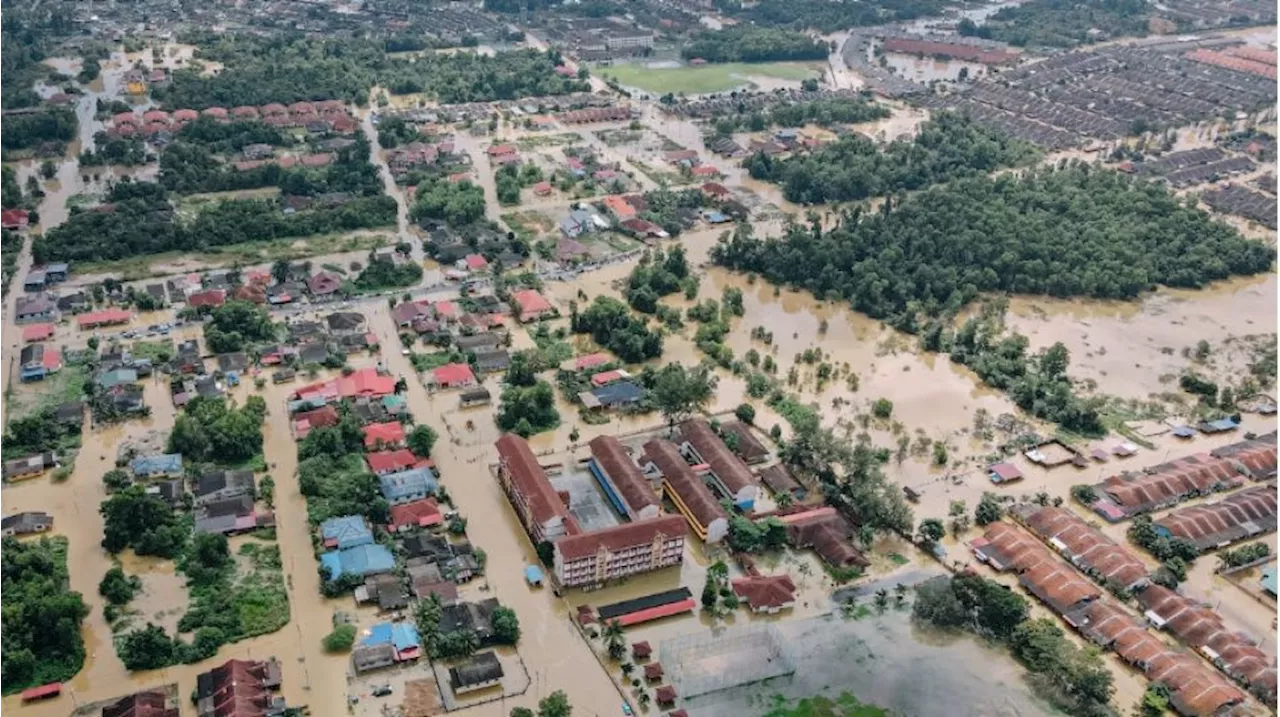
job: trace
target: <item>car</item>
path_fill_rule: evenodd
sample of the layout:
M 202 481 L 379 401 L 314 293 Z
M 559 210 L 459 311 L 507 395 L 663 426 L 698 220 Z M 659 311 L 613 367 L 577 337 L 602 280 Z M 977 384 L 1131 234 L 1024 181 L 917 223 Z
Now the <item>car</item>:
M 380 685 L 373 687 L 371 694 L 376 697 L 383 697 L 392 694 L 393 691 L 390 685 Z
M 629 704 L 624 702 L 622 706 L 622 714 L 628 716 L 633 715 L 633 711 Z

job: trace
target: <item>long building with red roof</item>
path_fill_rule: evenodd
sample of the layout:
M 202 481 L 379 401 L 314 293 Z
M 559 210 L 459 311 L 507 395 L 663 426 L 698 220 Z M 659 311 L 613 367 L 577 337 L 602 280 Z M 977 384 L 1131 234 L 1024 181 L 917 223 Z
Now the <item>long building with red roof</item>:
M 663 476 L 664 493 L 688 521 L 695 534 L 707 543 L 716 543 L 727 537 L 729 517 L 710 490 L 685 460 L 677 446 L 666 439 L 657 438 L 644 443 L 644 457 L 654 465 Z
M 734 453 L 704 419 L 694 418 L 680 424 L 680 434 L 682 439 L 681 452 L 699 463 L 708 465 L 712 476 L 719 488 L 738 506 L 750 511 L 759 493 L 759 484 L 745 462 Z
M 684 544 L 687 531 L 684 519 L 678 515 L 665 515 L 559 539 L 554 545 L 554 569 L 558 582 L 565 587 L 596 585 L 637 574 L 679 565 L 683 562 Z
M 661 511 L 659 498 L 621 442 L 615 436 L 603 435 L 589 441 L 592 457 L 589 467 L 610 501 L 618 511 L 632 520 L 642 520 L 658 516 Z
M 1026 516 L 1024 522 L 1031 530 L 1070 560 L 1075 565 L 1104 585 L 1112 585 L 1127 591 L 1149 583 L 1147 566 L 1136 556 L 1091 526 L 1070 510 L 1058 507 L 1046 506 Z
M 538 462 L 526 440 L 514 434 L 504 434 L 496 442 L 499 458 L 496 475 L 523 526 L 535 544 L 556 539 L 568 535 L 575 535 L 581 532 L 577 522 L 550 483 L 545 471 Z
M 1201 504 L 1177 509 L 1154 522 L 1155 530 L 1163 536 L 1182 538 L 1193 543 L 1202 551 L 1214 549 L 1238 541 L 1274 532 L 1277 528 L 1277 497 L 1275 484 L 1266 484 L 1249 488 L 1230 495 L 1217 502 Z

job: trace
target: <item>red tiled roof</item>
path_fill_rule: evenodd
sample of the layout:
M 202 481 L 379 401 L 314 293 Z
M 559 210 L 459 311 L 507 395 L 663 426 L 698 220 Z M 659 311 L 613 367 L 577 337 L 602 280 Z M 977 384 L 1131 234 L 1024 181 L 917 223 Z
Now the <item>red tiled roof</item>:
M 62 365 L 62 356 L 60 351 L 51 348 L 45 350 L 42 355 L 42 365 L 47 372 L 53 372 L 59 370 Z
M 411 527 L 427 527 L 443 523 L 443 517 L 435 500 L 428 498 L 390 507 L 390 528 L 394 531 L 406 526 Z
M 603 202 L 608 209 L 621 219 L 629 219 L 636 216 L 636 211 L 623 197 L 616 195 L 610 195 L 603 198 Z
M 476 271 L 484 269 L 488 266 L 488 261 L 483 255 L 477 254 L 470 254 L 465 257 L 465 262 L 469 269 Z
M 237 117 L 257 117 L 259 114 L 258 108 L 251 106 L 240 106 L 232 109 L 231 114 Z
M 27 226 L 29 222 L 29 211 L 21 209 L 6 209 L 0 211 L 0 226 L 7 228 L 21 228 Z
M 366 455 L 366 460 L 372 472 L 379 474 L 409 469 L 418 462 L 418 457 L 407 449 L 399 449 L 395 450 L 373 452 Z
M 53 324 L 49 323 L 41 323 L 24 326 L 22 336 L 24 342 L 42 341 L 47 339 L 54 334 L 55 328 Z
M 675 688 L 670 685 L 665 685 L 658 688 L 655 692 L 655 698 L 660 703 L 672 703 L 677 697 L 677 693 Z
M 84 329 L 108 324 L 123 323 L 129 321 L 131 317 L 130 311 L 114 308 L 77 315 L 77 322 L 80 328 Z
M 173 119 L 176 121 L 183 122 L 195 120 L 200 116 L 200 113 L 191 109 L 178 109 L 173 114 Z
M 566 562 L 577 560 L 594 555 L 602 549 L 612 553 L 618 553 L 632 547 L 652 545 L 660 535 L 664 538 L 683 537 L 686 533 L 685 519 L 678 515 L 667 515 L 623 524 L 612 527 L 562 538 L 555 543 L 555 549 Z
M 1235 56 L 1204 48 L 1200 48 L 1186 54 L 1184 58 L 1197 62 L 1218 66 L 1234 71 L 1252 74 L 1274 80 L 1277 76 L 1277 67 L 1250 59 Z
M 620 626 L 625 627 L 650 621 L 694 610 L 697 604 L 693 598 L 688 598 L 680 601 L 641 610 L 623 615 L 616 619 Z
M 297 413 L 293 418 L 295 431 L 300 438 L 304 437 L 312 430 L 316 428 L 336 426 L 339 422 L 340 418 L 336 408 L 330 404 L 310 411 Z
M 598 352 L 577 357 L 574 361 L 574 366 L 576 370 L 581 370 L 604 364 L 611 360 L 610 356 L 606 353 Z
M 212 307 L 217 307 L 225 304 L 227 293 L 225 289 L 212 289 L 192 294 L 187 297 L 188 306 L 199 307 L 207 306 Z
M 307 279 L 308 287 L 311 293 L 320 295 L 332 293 L 336 291 L 341 287 L 342 279 L 340 276 L 332 272 L 323 271 Z
M 514 434 L 503 434 L 496 442 L 500 462 L 510 475 L 510 481 L 514 489 L 528 506 L 532 519 L 543 525 L 557 516 L 564 520 L 569 536 L 579 532 L 575 521 L 553 487 L 529 446 L 526 440 Z
M 522 316 L 532 315 L 551 310 L 552 306 L 548 300 L 537 291 L 533 289 L 519 290 L 512 295 L 514 299 L 520 307 Z
M 731 193 L 728 188 L 721 184 L 713 182 L 703 183 L 701 187 L 702 192 L 717 197 L 722 197 L 729 196 Z
M 405 438 L 405 432 L 402 424 L 395 421 L 367 425 L 362 430 L 366 448 L 376 447 L 380 444 L 394 445 L 403 442 Z
M 469 365 L 464 363 L 451 363 L 436 368 L 432 372 L 436 382 L 441 385 L 452 386 L 475 382 L 474 373 Z
M 137 693 L 121 698 L 115 702 L 102 708 L 101 717 L 178 717 L 179 711 L 177 707 L 167 708 L 168 698 L 163 690 L 156 689 Z
M 655 662 L 645 665 L 644 670 L 645 678 L 648 680 L 656 680 L 662 678 L 664 674 L 663 665 L 659 662 Z
M 1241 527 L 1251 523 L 1265 533 L 1269 526 L 1274 529 L 1277 516 L 1277 501 L 1275 485 L 1260 485 L 1231 495 L 1219 502 L 1188 507 L 1177 510 L 1156 521 L 1156 525 L 1169 531 L 1173 536 L 1200 542 L 1217 542 L 1220 537 L 1225 542 L 1239 539 L 1251 533 Z
M 459 313 L 456 305 L 452 301 L 442 300 L 433 304 L 433 308 L 437 315 L 447 319 L 456 317 Z
M 161 110 L 151 110 L 146 112 L 142 115 L 143 121 L 148 123 L 157 122 L 165 123 L 169 121 L 170 117 L 169 113 Z
M 1061 548 L 1074 563 L 1087 570 L 1096 570 L 1101 580 L 1129 588 L 1146 579 L 1148 571 L 1145 564 L 1125 548 L 1121 547 L 1069 510 L 1063 508 L 1048 506 L 1037 511 L 1025 519 L 1028 527 L 1046 540 L 1061 542 Z
M 1186 457 L 1153 468 L 1144 473 L 1112 476 L 1097 486 L 1119 505 L 1131 513 L 1148 507 L 1174 502 L 1181 497 L 1195 493 L 1206 493 L 1221 485 L 1239 482 L 1241 477 L 1229 460 L 1205 453 Z
M 1022 573 L 1018 578 L 1030 591 L 1060 614 L 1065 612 L 1082 603 L 1096 599 L 1102 595 L 1097 587 L 1083 578 L 1075 569 L 1058 560 L 1052 560 L 1041 564 Z
M 590 440 L 589 445 L 593 457 L 617 488 L 621 498 L 633 512 L 638 513 L 647 507 L 659 505 L 658 498 L 648 481 L 627 453 L 622 443 L 615 436 L 603 435 Z
M 603 386 L 626 377 L 626 374 L 619 370 L 612 370 L 594 374 L 591 378 L 591 382 L 595 387 Z
M 644 444 L 644 455 L 657 465 L 667 483 L 685 505 L 704 530 L 715 520 L 728 520 L 727 514 L 708 488 L 685 461 L 674 444 L 664 439 L 654 439 Z
M 849 537 L 851 529 L 848 523 L 837 510 L 829 506 L 784 516 L 780 519 L 788 526 L 788 536 L 792 543 L 799 548 L 812 547 L 827 564 L 841 567 L 869 565 L 869 561 L 852 543 Z
M 986 64 L 1004 64 L 1016 62 L 1019 56 L 1014 53 L 983 48 L 976 45 L 893 37 L 885 37 L 883 41 L 883 51 L 935 57 L 948 57 L 956 60 Z
M 796 586 L 787 574 L 778 576 L 752 576 L 736 579 L 730 582 L 733 592 L 748 603 L 752 609 L 771 608 L 778 608 L 795 603 Z
M 638 659 L 644 659 L 649 657 L 652 653 L 652 646 L 646 641 L 638 641 L 640 642 L 633 643 L 631 647 L 633 655 Z
M 745 488 L 756 486 L 755 477 L 743 461 L 730 450 L 705 420 L 698 417 L 687 421 L 680 425 L 680 433 L 683 439 L 692 444 L 694 448 L 728 490 L 735 495 Z

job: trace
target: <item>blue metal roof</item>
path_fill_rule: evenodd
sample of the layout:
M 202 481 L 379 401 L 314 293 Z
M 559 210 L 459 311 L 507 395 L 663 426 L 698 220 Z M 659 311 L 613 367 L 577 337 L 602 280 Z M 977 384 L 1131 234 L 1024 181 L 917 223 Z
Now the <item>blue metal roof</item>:
M 393 501 L 418 494 L 429 494 L 435 492 L 438 484 L 429 468 L 424 468 L 411 469 L 383 476 L 379 478 L 382 495 L 389 501 Z
M 141 456 L 134 458 L 130 465 L 135 475 L 144 476 L 177 473 L 182 471 L 183 462 L 181 454 L 164 454 L 149 456 Z
M 535 565 L 529 565 L 525 567 L 524 573 L 526 581 L 530 584 L 541 584 L 544 578 L 541 569 Z
M 324 540 L 336 540 L 338 549 L 355 547 L 373 542 L 373 537 L 370 529 L 361 516 L 344 516 L 328 519 L 321 524 L 321 535 Z
M 1272 565 L 1262 570 L 1261 584 L 1264 590 L 1275 596 L 1277 593 L 1277 565 Z
M 394 557 L 386 547 L 376 544 L 366 544 L 350 548 L 327 552 L 320 556 L 321 563 L 329 569 L 330 579 L 336 579 L 342 575 L 351 574 L 364 576 L 393 571 L 395 564 Z
M 392 623 L 384 622 L 373 625 L 370 629 L 369 633 L 361 642 L 361 646 L 374 646 L 382 644 L 392 644 L 397 651 L 403 651 L 409 649 L 420 647 L 421 643 L 419 635 L 416 629 L 412 624 L 405 622 Z
M 608 385 L 595 389 L 592 393 L 602 405 L 606 406 L 629 403 L 638 401 L 644 396 L 644 390 L 638 385 L 629 381 L 617 381 Z

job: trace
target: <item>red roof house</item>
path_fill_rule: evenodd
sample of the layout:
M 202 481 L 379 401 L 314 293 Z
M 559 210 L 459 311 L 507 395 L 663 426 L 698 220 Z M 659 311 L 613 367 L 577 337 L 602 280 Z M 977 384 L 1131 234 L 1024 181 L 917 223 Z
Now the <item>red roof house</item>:
M 728 199 L 731 195 L 731 191 L 723 185 L 715 182 L 707 182 L 700 187 L 703 194 L 713 199 L 721 200 Z
M 733 580 L 730 585 L 735 594 L 745 602 L 753 612 L 774 614 L 795 604 L 795 585 L 787 574 L 777 576 L 751 576 Z
M 293 427 L 296 439 L 301 441 L 312 430 L 316 428 L 337 426 L 340 419 L 337 409 L 330 404 L 316 409 L 295 414 L 293 418 Z
M 547 299 L 534 289 L 526 289 L 514 293 L 513 298 L 520 308 L 519 320 L 523 323 L 541 319 L 550 314 L 554 313 L 554 308 Z
M 366 448 L 375 448 L 381 446 L 400 446 L 404 444 L 405 436 L 403 425 L 395 421 L 371 424 L 363 428 L 364 444 Z
M 415 527 L 429 527 L 442 524 L 444 519 L 435 500 L 431 498 L 427 498 L 390 507 L 390 522 L 387 527 L 392 533 Z
M 337 274 L 332 272 L 322 271 L 307 279 L 308 290 L 315 296 L 324 296 L 332 294 L 338 291 L 341 286 L 342 278 Z
M 378 475 L 382 475 L 409 469 L 415 466 L 419 461 L 417 456 L 407 449 L 399 449 L 395 450 L 383 451 L 366 454 L 366 460 L 371 471 Z
M 469 254 L 464 259 L 466 267 L 472 271 L 481 271 L 488 267 L 488 262 L 486 258 L 479 254 Z
M 472 386 L 478 382 L 470 366 L 464 363 L 451 363 L 438 367 L 432 371 L 432 377 L 436 385 L 442 388 L 448 388 Z
M 44 341 L 53 335 L 55 328 L 53 324 L 49 323 L 42 323 L 25 326 L 22 334 L 24 342 Z
M 80 329 L 90 329 L 102 326 L 126 323 L 130 320 L 131 316 L 130 312 L 124 309 L 115 308 L 82 314 L 77 316 L 77 322 Z
M 591 378 L 591 383 L 597 387 L 604 386 L 627 377 L 626 372 L 619 370 L 612 370 L 594 374 Z
M 187 304 L 192 307 L 209 307 L 214 308 L 222 306 L 226 302 L 227 292 L 223 289 L 213 289 L 192 294 L 187 297 Z
M 5 209 L 0 212 L 0 228 L 9 229 L 25 229 L 29 224 L 29 211 L 20 209 Z

